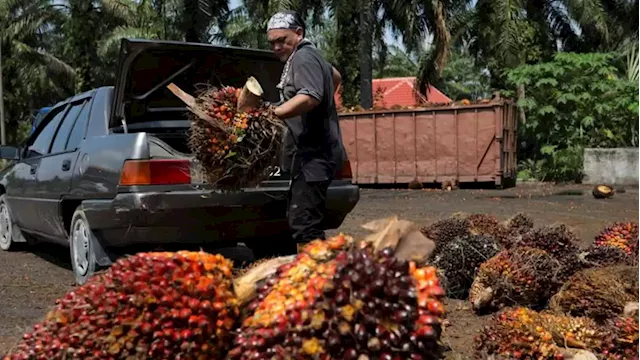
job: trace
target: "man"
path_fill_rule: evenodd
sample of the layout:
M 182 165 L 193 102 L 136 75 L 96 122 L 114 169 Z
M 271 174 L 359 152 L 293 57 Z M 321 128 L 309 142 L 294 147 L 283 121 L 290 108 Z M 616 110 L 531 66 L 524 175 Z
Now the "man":
M 323 224 L 325 213 L 325 200 L 328 187 L 335 175 L 338 167 L 342 165 L 344 154 L 334 97 L 335 89 L 340 85 L 340 76 L 337 70 L 324 60 L 316 47 L 305 38 L 305 25 L 298 13 L 291 11 L 275 13 L 269 21 L 267 30 L 268 40 L 274 53 L 285 65 L 280 81 L 277 87 L 280 93 L 280 102 L 273 110 L 275 115 L 285 121 L 289 130 L 285 139 L 285 157 L 283 162 L 291 173 L 290 197 L 288 211 L 288 219 L 294 242 L 301 244 L 318 239 L 325 239 Z

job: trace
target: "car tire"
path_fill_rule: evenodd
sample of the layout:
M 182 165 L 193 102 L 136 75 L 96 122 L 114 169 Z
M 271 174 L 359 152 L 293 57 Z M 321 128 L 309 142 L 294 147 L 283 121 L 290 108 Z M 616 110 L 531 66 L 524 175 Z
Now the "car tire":
M 94 245 L 97 240 L 91 229 L 85 214 L 82 208 L 77 208 L 73 215 L 69 231 L 69 244 L 72 268 L 78 285 L 83 285 L 95 272 L 97 267 L 97 263 L 94 249 Z
M 5 251 L 9 251 L 14 243 L 14 237 L 13 239 L 14 232 L 13 230 L 14 226 L 11 219 L 11 215 L 8 203 L 6 201 L 6 195 L 2 194 L 0 197 L 0 249 Z

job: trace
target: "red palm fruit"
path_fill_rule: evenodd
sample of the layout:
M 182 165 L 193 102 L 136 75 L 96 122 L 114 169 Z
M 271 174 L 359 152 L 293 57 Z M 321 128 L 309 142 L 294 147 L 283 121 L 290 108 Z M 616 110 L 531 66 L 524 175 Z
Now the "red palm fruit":
M 629 255 L 631 255 L 638 250 L 638 222 L 617 222 L 608 226 L 596 236 L 594 243 L 595 246 L 604 246 L 620 248 Z
M 225 353 L 232 338 L 230 329 L 239 314 L 237 299 L 233 293 L 232 264 L 221 256 L 198 252 L 182 252 L 141 253 L 129 258 L 119 260 L 103 273 L 93 277 L 84 285 L 63 297 L 42 323 L 35 326 L 32 332 L 28 333 L 7 359 L 35 358 L 58 359 L 77 358 L 90 353 L 99 358 L 112 358 L 126 357 L 136 351 L 135 359 L 174 358 L 221 358 Z M 214 314 L 209 306 L 211 300 L 224 305 Z M 95 324 L 96 328 L 91 332 L 86 328 Z M 223 325 L 214 328 L 219 321 Z M 201 283 L 208 286 L 193 286 Z
M 637 316 L 622 316 L 613 319 L 608 322 L 608 327 L 615 337 L 608 339 L 607 347 L 610 355 L 607 359 L 637 359 L 639 355 L 638 343 L 639 341 L 639 322 Z

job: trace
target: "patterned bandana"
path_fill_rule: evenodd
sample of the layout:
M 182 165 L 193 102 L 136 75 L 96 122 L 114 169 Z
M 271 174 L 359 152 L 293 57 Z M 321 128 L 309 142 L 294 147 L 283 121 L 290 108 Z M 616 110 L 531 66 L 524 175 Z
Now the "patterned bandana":
M 267 27 L 267 31 L 274 29 L 295 29 L 303 27 L 296 19 L 295 13 L 287 12 L 278 12 L 271 17 L 268 23 Z

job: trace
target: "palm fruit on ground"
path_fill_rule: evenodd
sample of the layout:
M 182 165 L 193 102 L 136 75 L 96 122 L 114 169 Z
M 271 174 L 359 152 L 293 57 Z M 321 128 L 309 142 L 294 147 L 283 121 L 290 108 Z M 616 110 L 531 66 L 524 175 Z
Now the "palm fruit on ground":
M 485 214 L 473 214 L 467 217 L 470 224 L 470 230 L 472 234 L 482 234 L 494 236 L 498 235 L 502 235 L 501 227 L 496 217 L 491 215 Z
M 557 275 L 556 284 L 558 287 L 565 282 L 567 278 L 582 268 L 578 255 L 579 249 L 578 243 L 579 239 L 569 228 L 562 224 L 561 225 L 547 226 L 524 233 L 518 243 L 519 246 L 525 246 L 537 248 L 544 250 L 550 255 L 560 262 L 561 268 Z
M 617 360 L 626 359 L 637 359 L 639 354 L 638 344 L 640 339 L 639 334 L 639 326 L 638 315 L 634 316 L 623 316 L 615 318 L 609 322 L 609 327 L 613 333 L 614 351 L 608 354 L 607 359 L 613 359 Z
M 632 257 L 619 247 L 591 245 L 588 249 L 579 254 L 579 258 L 584 268 L 595 267 L 602 267 L 618 265 L 637 265 L 638 263 L 637 258 Z
M 442 246 L 447 243 L 454 240 L 456 237 L 470 234 L 470 223 L 467 218 L 457 217 L 451 217 L 449 218 L 441 219 L 426 227 L 421 230 L 424 235 L 435 242 L 436 248 L 434 255 L 438 253 Z
M 518 213 L 503 223 L 502 225 L 506 230 L 506 235 L 502 239 L 504 248 L 510 248 L 518 243 L 523 235 L 533 230 L 534 224 L 533 220 L 528 216 L 522 213 Z
M 480 265 L 497 254 L 502 248 L 493 237 L 482 235 L 463 235 L 443 245 L 440 251 L 430 263 L 437 268 L 440 276 L 439 277 L 448 297 L 460 299 L 467 298 L 470 288 Z
M 559 271 L 559 263 L 543 250 L 529 247 L 519 247 L 511 250 L 504 250 L 481 265 L 470 289 L 469 298 L 474 310 L 478 311 L 499 309 L 508 305 L 538 306 L 548 300 L 554 285 L 555 274 Z
M 84 285 L 67 294 L 57 302 L 56 308 L 50 311 L 43 322 L 35 326 L 33 331 L 25 334 L 22 341 L 8 359 L 142 359 L 222 359 L 232 339 L 232 331 L 240 312 L 233 292 L 232 273 L 232 263 L 221 256 L 198 252 L 181 251 L 176 253 L 142 253 L 119 260 L 104 272 L 93 277 Z
M 623 334 L 611 326 L 600 326 L 591 319 L 553 314 L 546 312 L 539 312 L 523 307 L 518 307 L 505 310 L 494 316 L 489 325 L 485 327 L 475 339 L 475 354 L 477 358 L 485 359 L 491 355 L 499 359 L 564 359 L 575 353 L 579 349 L 587 350 L 593 354 L 597 354 L 599 359 L 629 359 L 626 354 L 635 351 L 630 349 L 629 342 L 622 342 L 618 340 L 621 335 L 623 339 L 632 340 L 634 335 L 637 343 L 637 319 L 634 326 L 633 321 L 626 322 L 620 321 L 615 324 L 619 326 L 626 324 Z
M 638 300 L 638 268 L 631 266 L 614 266 L 610 267 L 582 270 L 573 275 L 551 299 L 550 308 L 556 312 L 574 316 L 586 316 L 600 322 L 622 314 L 625 306 L 629 302 Z
M 638 223 L 634 222 L 617 222 L 607 227 L 600 233 L 596 236 L 594 244 L 596 246 L 607 246 L 620 248 L 629 255 L 633 255 L 635 251 L 637 257 L 638 245 Z
M 229 354 L 229 359 L 356 359 L 364 357 L 386 359 L 430 359 L 439 357 L 439 339 L 444 308 L 439 299 L 445 294 L 438 282 L 435 267 L 418 268 L 415 263 L 395 259 L 391 247 L 375 252 L 369 242 L 355 244 L 341 235 L 325 241 L 315 241 L 306 246 L 293 262 L 282 266 L 261 284 L 256 299 L 248 306 L 249 314 L 245 319 Z

